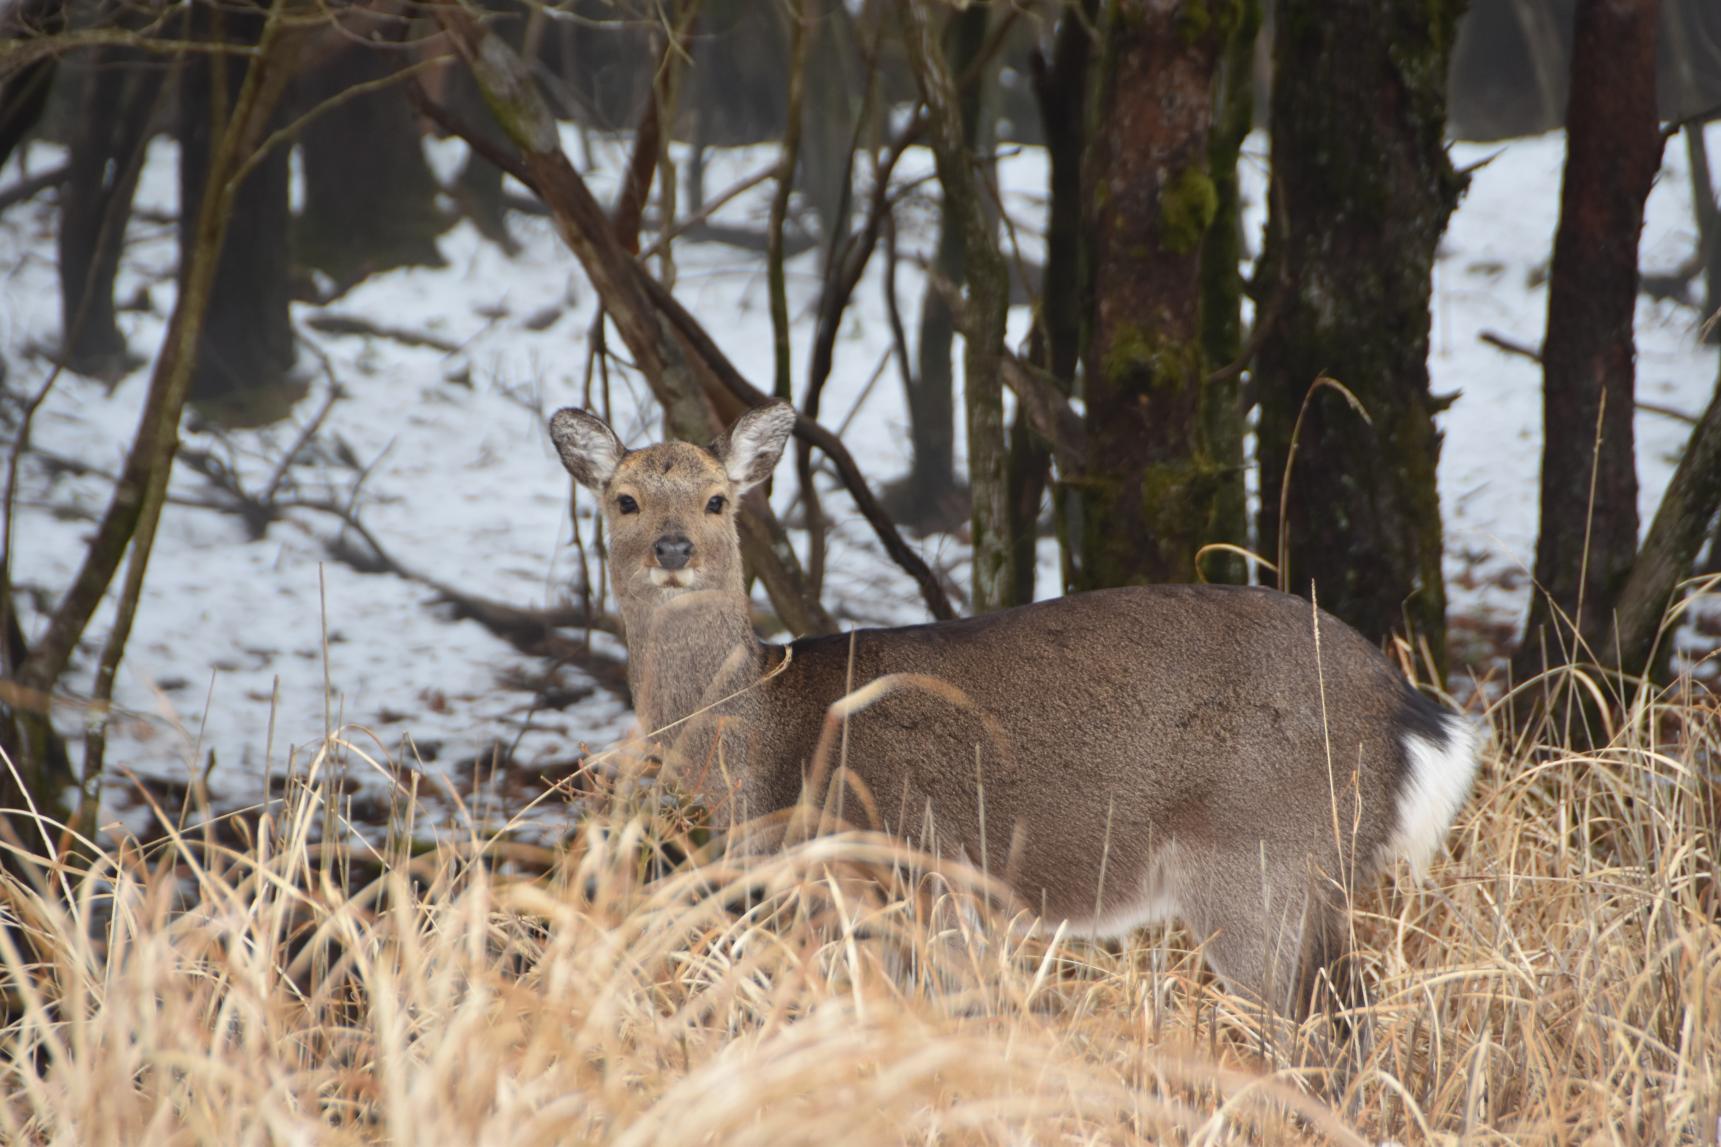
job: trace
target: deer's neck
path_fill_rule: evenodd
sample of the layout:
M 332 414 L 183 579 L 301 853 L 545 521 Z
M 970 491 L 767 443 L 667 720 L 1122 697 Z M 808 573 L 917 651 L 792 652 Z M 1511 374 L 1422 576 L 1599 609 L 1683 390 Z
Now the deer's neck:
M 647 733 L 663 728 L 729 695 L 757 678 L 764 660 L 764 648 L 752 629 L 746 596 L 738 591 L 694 591 L 657 603 L 622 606 L 629 654 L 629 681 L 638 720 Z

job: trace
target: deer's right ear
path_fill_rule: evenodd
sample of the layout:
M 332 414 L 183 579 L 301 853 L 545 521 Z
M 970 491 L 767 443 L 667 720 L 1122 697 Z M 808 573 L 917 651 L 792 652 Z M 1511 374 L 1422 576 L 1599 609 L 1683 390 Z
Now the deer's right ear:
M 621 442 L 607 424 L 600 419 L 581 410 L 566 407 L 551 417 L 549 429 L 563 465 L 580 484 L 592 490 L 601 492 L 612 476 L 626 452 Z

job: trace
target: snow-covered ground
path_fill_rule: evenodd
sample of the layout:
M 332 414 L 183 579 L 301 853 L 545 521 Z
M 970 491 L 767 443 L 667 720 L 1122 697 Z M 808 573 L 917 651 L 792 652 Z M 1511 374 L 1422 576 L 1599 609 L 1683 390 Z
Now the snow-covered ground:
M 165 512 L 117 692 L 106 796 L 113 814 L 136 806 L 126 771 L 179 782 L 204 773 L 217 805 L 247 804 L 266 793 L 266 774 L 320 743 L 327 719 L 372 753 L 437 774 L 465 793 L 473 782 L 469 763 L 498 744 L 512 749 L 515 796 L 627 727 L 624 700 L 564 665 L 552 698 L 541 693 L 545 669 L 474 622 L 452 620 L 420 583 L 358 571 L 328 556 L 341 524 L 329 515 L 297 511 L 254 541 L 236 516 L 175 503 Z M 451 353 L 371 337 L 319 334 L 304 325 L 317 309 L 296 306 L 295 319 L 346 391 L 291 474 L 303 495 L 345 501 L 399 562 L 467 593 L 527 607 L 566 601 L 583 576 L 569 538 L 568 484 L 543 431 L 547 412 L 593 399 L 585 378 L 595 293 L 544 219 L 511 217 L 521 253 L 509 258 L 464 223 L 441 239 L 446 268 L 399 271 L 368 280 L 329 309 L 435 335 L 460 348 Z M 1545 274 L 1557 217 L 1564 139 L 1558 134 L 1500 145 L 1455 147 L 1460 167 L 1485 159 L 1452 221 L 1437 272 L 1432 367 L 1435 391 L 1462 393 L 1443 419 L 1442 489 L 1455 629 L 1510 626 L 1524 608 L 1537 521 L 1540 368 L 1478 341 L 1484 329 L 1536 346 L 1546 318 Z M 116 473 L 148 384 L 145 367 L 115 386 L 64 374 L 37 415 L 18 493 L 13 570 L 29 635 L 71 579 L 110 485 L 50 463 L 56 455 Z M 907 469 L 906 408 L 893 364 L 868 388 L 891 344 L 877 258 L 845 318 L 824 408 L 877 488 Z M 0 354 L 9 366 L 4 436 L 15 438 L 19 400 L 47 379 L 59 325 L 52 197 L 44 196 L 0 215 Z M 748 377 L 767 381 L 773 365 L 763 260 L 715 243 L 675 243 L 675 291 Z M 177 175 L 173 143 L 151 146 L 117 292 L 148 304 L 121 317 L 134 351 L 154 354 L 172 303 Z M 837 518 L 827 602 L 843 621 L 864 624 L 922 620 L 922 605 L 908 578 L 887 561 L 843 494 L 832 492 L 826 510 Z M 1640 396 L 1696 415 L 1716 386 L 1716 352 L 1698 345 L 1694 308 L 1642 299 L 1637 314 Z M 187 431 L 186 449 L 212 452 L 258 489 L 329 392 L 316 355 L 305 352 L 310 392 L 287 423 L 255 432 Z M 1686 261 L 1696 244 L 1683 148 L 1671 147 L 1648 208 L 1641 265 L 1663 273 Z M 1023 255 L 1038 260 L 1046 183 L 1043 155 L 1026 149 L 1003 161 L 1000 176 Z M 1663 490 L 1688 428 L 1661 414 L 1638 415 L 1638 463 L 1646 522 Z M 630 444 L 654 438 L 656 422 L 644 383 L 624 369 L 610 372 L 615 427 Z M 796 378 L 803 376 L 818 286 L 816 252 L 789 264 Z M 770 148 L 713 155 L 706 184 L 711 195 L 773 160 Z M 917 542 L 929 561 L 966 583 L 965 548 L 955 536 Z M 1260 230 L 1265 142 L 1253 140 L 1246 165 L 1252 234 Z M 927 251 L 932 233 L 929 198 L 902 213 L 904 248 Z M 764 185 L 724 208 L 718 220 L 762 224 L 771 192 Z M 626 146 L 614 140 L 594 148 L 593 190 L 607 195 Z M 905 257 L 897 284 L 912 337 L 925 277 Z M 66 688 L 85 689 L 111 614 L 101 613 Z M 171 493 L 191 501 L 209 498 L 208 479 L 180 466 Z M 1056 553 L 1043 544 L 1041 593 L 1056 592 Z M 23 160 L 32 171 L 58 161 L 53 148 L 33 146 Z M 434 144 L 434 160 L 445 170 L 459 159 L 459 145 Z M 71 695 L 59 718 L 73 732 L 85 714 Z M 928 156 L 908 156 L 898 177 L 929 173 Z M 777 483 L 779 510 L 788 511 L 795 483 Z M 594 649 L 618 657 L 618 643 L 598 633 Z M 1011 337 L 1025 333 L 1026 311 L 1015 309 Z M 17 159 L 0 176 L 3 187 L 22 173 Z M 354 776 L 375 775 L 352 754 Z M 579 500 L 589 539 L 590 499 Z

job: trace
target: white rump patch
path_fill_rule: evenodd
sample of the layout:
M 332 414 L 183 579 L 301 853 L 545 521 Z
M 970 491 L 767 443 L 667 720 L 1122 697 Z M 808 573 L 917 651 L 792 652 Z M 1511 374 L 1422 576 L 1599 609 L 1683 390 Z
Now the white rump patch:
M 1419 876 L 1442 845 L 1447 833 L 1470 792 L 1478 767 L 1483 738 L 1482 729 L 1467 718 L 1448 713 L 1441 718 L 1445 735 L 1441 743 L 1411 732 L 1405 736 L 1404 743 L 1408 760 L 1408 776 L 1398 799 L 1397 827 L 1388 847 L 1391 855 L 1405 857 Z

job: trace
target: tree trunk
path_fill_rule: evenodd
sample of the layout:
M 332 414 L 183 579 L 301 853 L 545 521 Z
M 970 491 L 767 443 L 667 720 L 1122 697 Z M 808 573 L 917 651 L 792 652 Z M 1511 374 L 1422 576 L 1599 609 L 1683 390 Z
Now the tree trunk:
M 4 165 L 18 145 L 35 126 L 43 114 L 55 76 L 58 56 L 52 53 L 0 78 L 0 166 Z M 0 40 L 22 45 L 30 39 L 55 37 L 64 30 L 69 6 L 58 0 L 27 0 L 0 10 Z
M 806 86 L 803 110 L 803 140 L 797 174 L 799 186 L 818 219 L 826 252 L 833 250 L 832 238 L 847 235 L 849 224 L 848 173 L 856 117 L 860 110 L 855 72 L 853 43 L 855 36 L 853 18 L 841 0 L 819 0 L 813 7 L 816 17 L 807 31 L 811 38 L 809 75 L 813 81 Z
M 964 390 L 971 499 L 972 601 L 976 614 L 1009 605 L 1016 597 L 1011 583 L 1015 567 L 1002 396 L 1003 341 L 1009 294 L 1008 272 L 974 171 L 973 126 L 967 101 L 959 97 L 955 77 L 961 73 L 951 54 L 940 50 L 927 11 L 911 0 L 898 0 L 908 54 L 926 106 L 945 223 L 960 226 L 968 320 L 965 326 Z M 973 32 L 964 26 L 977 11 L 984 17 L 988 10 L 977 6 L 955 16 L 963 39 Z M 977 57 L 984 30 L 983 22 L 969 57 Z
M 62 356 L 69 368 L 97 377 L 115 379 L 135 365 L 116 320 L 114 289 L 127 222 L 153 114 L 166 71 L 159 66 L 125 67 L 129 54 L 120 48 L 98 49 L 86 76 L 81 106 L 69 149 L 68 176 L 61 197 L 61 218 L 57 239 L 62 311 Z
M 1030 58 L 1034 89 L 1048 160 L 1048 205 L 1045 267 L 1041 287 L 1040 314 L 1032 349 L 1034 362 L 1058 382 L 1064 397 L 1072 393 L 1081 344 L 1081 176 L 1092 25 L 1097 13 L 1097 0 L 1082 0 L 1079 11 L 1066 11 L 1058 24 L 1049 61 L 1036 50 Z M 1016 601 L 1025 604 L 1036 597 L 1037 524 L 1052 453 L 1040 436 L 1031 431 L 1026 407 L 1020 404 L 1011 431 L 1010 500 L 1014 516 Z M 1053 489 L 1053 514 L 1063 555 L 1064 589 L 1072 588 L 1069 550 L 1071 507 L 1078 501 L 1066 473 Z
M 1671 655 L 1671 642 L 1656 644 L 1664 617 L 1679 582 L 1689 575 L 1710 524 L 1721 507 L 1721 382 L 1718 378 L 1717 391 L 1690 438 L 1620 594 L 1614 631 L 1617 643 L 1609 662 L 1627 673 L 1659 675 Z
M 299 265 L 323 270 L 342 292 L 368 275 L 402 266 L 443 266 L 435 238 L 447 225 L 435 203 L 438 187 L 426 161 L 415 118 L 400 86 L 392 85 L 347 99 L 338 110 L 310 121 L 300 134 L 305 200 L 294 227 L 294 255 Z M 411 61 L 401 50 L 353 43 L 326 56 L 318 68 L 300 78 L 300 105 L 306 111 L 359 85 L 386 79 Z
M 929 287 L 923 299 L 915 376 L 907 382 L 912 458 L 910 473 L 898 493 L 898 517 L 914 525 L 932 528 L 948 527 L 962 514 L 954 467 L 955 406 L 952 355 L 955 326 L 948 299 L 942 291 Z M 974 5 L 951 15 L 944 35 L 943 64 L 952 76 L 962 75 L 978 57 L 985 38 L 990 11 L 986 5 Z M 941 202 L 934 274 L 956 286 L 965 282 L 967 264 L 963 226 L 946 197 Z M 974 148 L 980 121 L 983 84 L 975 83 L 957 96 L 965 151 Z
M 1721 321 L 1714 318 L 1721 310 L 1721 204 L 1717 204 L 1704 129 L 1716 115 L 1705 101 L 1705 86 L 1693 57 L 1693 47 L 1681 17 L 1688 17 L 1693 24 L 1702 19 L 1697 12 L 1683 13 L 1676 2 L 1665 9 L 1667 49 L 1672 65 L 1663 70 L 1662 78 L 1674 85 L 1675 94 L 1663 103 L 1672 103 L 1672 114 L 1700 116 L 1686 123 L 1683 129 L 1692 181 L 1693 209 L 1699 240 L 1699 256 L 1703 281 L 1703 313 L 1705 321 L 1700 333 L 1710 344 L 1721 344 Z
M 1213 535 L 1219 482 L 1201 415 L 1206 366 L 1202 346 L 1200 279 L 1202 249 L 1218 205 L 1208 161 L 1215 73 L 1231 27 L 1229 8 L 1192 0 L 1170 4 L 1123 0 L 1113 6 L 1105 37 L 1088 164 L 1089 335 L 1085 360 L 1087 463 L 1082 482 L 1079 588 L 1194 580 L 1196 550 Z
M 1445 610 L 1440 509 L 1435 478 L 1439 446 L 1427 373 L 1431 279 L 1436 246 L 1464 184 L 1449 164 L 1443 140 L 1445 78 L 1459 8 L 1440 0 L 1281 0 L 1276 13 L 1275 80 L 1270 117 L 1274 178 L 1261 284 L 1266 292 L 1288 285 L 1277 319 L 1262 341 L 1255 374 L 1260 401 L 1259 450 L 1262 495 L 1258 523 L 1259 551 L 1282 559 L 1280 586 L 1305 595 L 1315 583 L 1320 603 L 1377 643 L 1396 631 L 1425 643 L 1437 667 L 1444 667 Z M 1330 388 L 1309 392 L 1324 372 L 1357 395 L 1373 422 L 1364 419 Z M 1306 401 L 1280 538 L 1280 509 L 1288 453 Z
M 478 153 L 470 151 L 454 182 L 454 193 L 465 213 L 480 233 L 511 255 L 517 248 L 507 227 L 503 171 Z M 491 144 L 508 147 L 508 138 L 486 106 L 484 98 L 466 68 L 453 68 L 450 74 L 447 95 L 449 106 Z M 506 0 L 492 0 L 483 7 L 502 16 L 492 22 L 492 34 L 517 54 L 523 45 L 526 20 L 519 8 Z M 652 94 L 648 85 L 645 98 L 650 99 Z
M 1699 232 L 1699 252 L 1702 263 L 1704 320 L 1699 335 L 1709 344 L 1721 344 L 1721 204 L 1717 200 L 1711 174 L 1703 124 L 1693 122 L 1684 129 L 1693 184 L 1694 212 Z
M 1657 0 L 1584 0 L 1578 11 L 1567 134 L 1568 152 L 1549 285 L 1548 321 L 1544 347 L 1544 440 L 1541 485 L 1541 523 L 1535 565 L 1536 585 L 1523 641 L 1513 660 L 1514 677 L 1522 681 L 1544 668 L 1544 662 L 1577 656 L 1572 631 L 1598 656 L 1606 649 L 1615 602 L 1633 563 L 1638 538 L 1637 487 L 1634 453 L 1634 316 L 1638 279 L 1638 247 L 1646 198 L 1660 161 L 1662 145 L 1655 96 Z
M 197 347 L 191 398 L 205 409 L 237 424 L 261 424 L 283 416 L 295 394 L 289 374 L 296 355 L 290 318 L 288 148 L 276 147 L 257 163 L 238 187 Z M 181 204 L 179 228 L 181 268 L 190 266 L 197 236 L 197 219 L 213 144 L 231 112 L 248 67 L 244 56 L 233 53 L 189 53 L 183 66 L 181 90 Z M 255 45 L 265 22 L 264 11 L 234 8 L 217 10 L 202 2 L 191 9 L 191 38 L 247 45 Z M 270 129 L 279 126 L 283 118 L 276 115 Z
M 1241 17 L 1224 51 L 1209 158 L 1217 206 L 1214 224 L 1203 244 L 1201 266 L 1202 346 L 1208 365 L 1216 367 L 1232 364 L 1244 352 L 1241 305 L 1243 286 L 1240 265 L 1245 253 L 1237 159 L 1253 120 L 1253 62 L 1255 42 L 1261 19 L 1260 0 L 1242 0 Z M 1239 375 L 1205 383 L 1202 396 L 1202 422 L 1215 472 L 1214 523 L 1209 540 L 1247 548 L 1249 542 L 1245 483 L 1244 418 Z M 1242 556 L 1221 551 L 1206 558 L 1201 569 L 1207 581 L 1247 585 L 1250 571 Z

